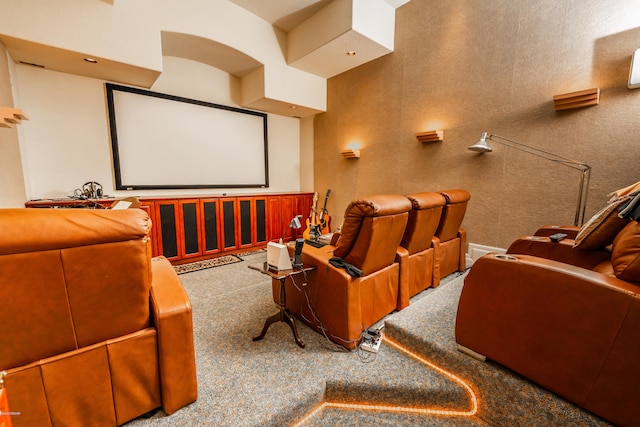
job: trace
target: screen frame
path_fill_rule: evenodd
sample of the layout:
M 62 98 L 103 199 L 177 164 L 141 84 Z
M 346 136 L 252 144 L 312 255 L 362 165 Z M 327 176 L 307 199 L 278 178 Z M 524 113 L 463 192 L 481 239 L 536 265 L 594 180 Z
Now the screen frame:
M 268 133 L 267 114 L 260 112 L 203 101 L 126 86 L 109 83 L 105 83 L 112 154 L 112 159 L 116 190 L 172 189 L 194 189 L 217 188 L 269 188 L 268 151 Z M 258 117 L 262 119 L 262 128 L 263 148 L 262 152 L 256 154 L 263 157 L 264 165 L 264 178 L 261 182 L 241 183 L 234 183 L 204 182 L 196 184 L 192 183 L 172 183 L 144 184 L 133 182 L 123 182 L 123 175 L 121 153 L 119 143 L 124 144 L 123 139 L 119 141 L 117 128 L 116 113 L 117 106 L 113 93 L 118 91 L 165 100 L 190 104 L 198 106 L 212 108 L 214 113 L 219 110 Z M 262 163 L 261 159 L 257 160 Z

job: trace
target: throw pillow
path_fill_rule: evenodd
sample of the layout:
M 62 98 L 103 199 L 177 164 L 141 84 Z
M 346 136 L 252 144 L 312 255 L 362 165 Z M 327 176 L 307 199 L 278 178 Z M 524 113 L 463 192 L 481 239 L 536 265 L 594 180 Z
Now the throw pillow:
M 618 217 L 618 210 L 630 197 L 625 196 L 607 205 L 597 213 L 586 223 L 582 226 L 575 239 L 574 247 L 583 250 L 590 250 L 601 249 L 611 244 L 618 233 L 630 220 Z

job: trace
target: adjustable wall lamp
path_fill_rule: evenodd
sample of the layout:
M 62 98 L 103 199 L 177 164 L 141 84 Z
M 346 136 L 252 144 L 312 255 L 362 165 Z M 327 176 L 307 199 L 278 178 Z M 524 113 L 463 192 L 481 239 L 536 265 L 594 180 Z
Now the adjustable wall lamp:
M 584 163 L 565 158 L 556 154 L 514 141 L 510 139 L 493 134 L 488 137 L 489 139 L 507 146 L 563 165 L 580 171 L 581 173 L 576 211 L 574 221 L 574 225 L 579 226 L 583 224 L 586 207 L 587 196 L 590 177 L 592 167 Z M 489 152 L 493 151 L 492 147 L 487 143 L 487 132 L 483 132 L 481 139 L 475 144 L 467 148 L 470 150 L 481 153 Z

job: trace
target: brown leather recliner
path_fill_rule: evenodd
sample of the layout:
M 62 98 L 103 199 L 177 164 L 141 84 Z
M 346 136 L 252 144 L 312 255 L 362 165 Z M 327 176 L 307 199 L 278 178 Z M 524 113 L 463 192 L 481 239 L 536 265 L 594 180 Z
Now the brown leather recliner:
M 446 200 L 443 195 L 433 192 L 424 192 L 405 196 L 412 202 L 412 207 L 399 252 L 398 260 L 400 264 L 400 276 L 406 276 L 406 280 L 401 280 L 401 283 L 406 284 L 406 288 L 400 288 L 398 310 L 409 306 L 409 299 L 425 289 L 432 286 L 434 282 L 434 277 L 440 277 L 437 269 L 438 265 L 435 261 L 435 247 L 434 236 L 439 223 Z
M 0 370 L 7 370 L 5 382 L 14 426 L 113 426 L 122 424 L 161 406 L 168 415 L 197 399 L 197 389 L 190 301 L 170 263 L 163 257 L 151 258 L 150 220 L 143 210 L 41 209 L 2 209 L 0 214 Z
M 638 396 L 640 380 L 640 273 L 640 223 L 631 220 L 615 237 L 610 251 L 574 249 L 571 241 L 551 242 L 545 237 L 519 240 L 509 251 L 531 251 L 544 257 L 518 253 L 485 255 L 475 262 L 466 278 L 459 304 L 456 325 L 456 340 L 463 351 L 471 351 L 500 363 L 594 414 L 621 426 L 637 426 L 640 419 Z
M 440 279 L 456 271 L 460 272 L 466 270 L 466 231 L 461 227 L 470 197 L 470 192 L 460 189 L 441 191 L 439 192 L 447 199 L 443 210 L 440 222 L 435 234 L 437 241 L 435 246 L 436 250 L 436 259 L 437 265 L 436 269 L 437 275 L 434 279 L 434 287 L 439 285 Z
M 302 254 L 302 263 L 317 266 L 316 270 L 307 274 L 307 284 L 303 286 L 301 276 L 294 276 L 295 284 L 288 278 L 285 283 L 286 289 L 286 306 L 294 314 L 338 344 L 352 350 L 358 345 L 363 331 L 397 308 L 400 276 L 398 262 L 394 261 L 406 226 L 411 204 L 406 197 L 398 195 L 375 195 L 352 202 L 346 209 L 340 235 L 334 247 L 330 244 L 319 249 L 305 244 Z M 335 256 L 363 271 L 362 277 L 353 277 L 345 269 L 334 266 L 328 261 Z M 273 301 L 279 302 L 279 281 L 273 280 Z

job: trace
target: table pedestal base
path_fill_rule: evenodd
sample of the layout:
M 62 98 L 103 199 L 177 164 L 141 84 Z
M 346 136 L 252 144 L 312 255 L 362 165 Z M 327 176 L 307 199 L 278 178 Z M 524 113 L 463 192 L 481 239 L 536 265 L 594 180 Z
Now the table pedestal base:
M 274 323 L 279 322 L 283 322 L 289 325 L 292 331 L 294 338 L 296 342 L 301 348 L 305 348 L 305 344 L 300 338 L 297 331 L 294 318 L 288 310 L 281 307 L 280 312 L 273 315 L 266 319 L 264 326 L 261 333 L 257 336 L 253 338 L 253 341 L 258 341 L 264 338 L 269 327 Z

